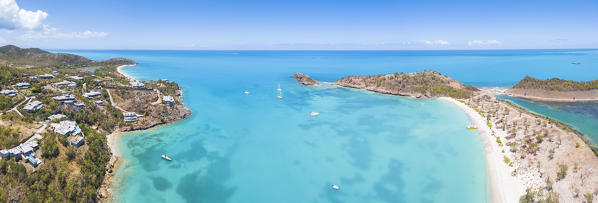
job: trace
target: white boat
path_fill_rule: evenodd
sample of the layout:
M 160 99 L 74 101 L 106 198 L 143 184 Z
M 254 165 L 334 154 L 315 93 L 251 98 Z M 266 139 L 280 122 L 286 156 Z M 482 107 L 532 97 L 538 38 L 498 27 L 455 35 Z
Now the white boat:
M 284 98 L 280 95 L 278 95 L 277 98 L 281 99 Z
M 473 130 L 471 129 L 476 129 L 479 128 L 475 125 L 468 125 L 467 128 L 468 129 Z
M 317 112 L 311 112 L 311 114 L 309 115 L 313 116 L 317 116 L 320 114 Z
M 173 160 L 169 157 L 165 155 L 161 155 L 161 159 L 162 158 L 166 160 L 171 161 Z
M 249 93 L 249 91 L 245 91 L 244 94 L 248 95 Z
M 336 190 L 339 190 L 341 188 L 337 185 L 332 185 L 332 188 Z
M 278 84 L 277 92 L 278 91 L 282 91 L 281 86 L 280 88 L 280 84 Z

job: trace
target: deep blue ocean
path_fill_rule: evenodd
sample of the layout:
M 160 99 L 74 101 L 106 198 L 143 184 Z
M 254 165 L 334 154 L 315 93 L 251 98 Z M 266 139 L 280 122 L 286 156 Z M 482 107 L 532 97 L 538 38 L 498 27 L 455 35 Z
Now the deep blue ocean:
M 417 100 L 328 86 L 306 87 L 298 85 L 290 76 L 296 72 L 302 72 L 322 81 L 334 81 L 346 75 L 366 75 L 411 72 L 433 69 L 465 83 L 481 87 L 509 87 L 527 75 L 543 79 L 554 77 L 576 80 L 592 80 L 598 78 L 598 50 L 499 50 L 477 51 L 197 51 L 65 50 L 97 60 L 121 56 L 137 61 L 140 65 L 123 69 L 128 74 L 140 80 L 170 79 L 178 82 L 184 90 L 184 102 L 195 112 L 190 118 L 165 127 L 127 134 L 119 141 L 119 148 L 125 161 L 117 171 L 117 177 L 113 191 L 118 202 L 477 202 L 487 202 L 485 163 L 482 146 L 476 132 L 464 129 L 471 121 L 459 108 L 448 102 L 437 100 Z M 572 104 L 531 102 L 522 100 L 516 104 L 565 122 L 593 138 L 598 138 L 598 107 L 593 103 Z M 162 153 L 174 158 L 171 163 L 160 159 Z M 278 85 L 282 88 L 282 99 L 278 99 Z M 320 112 L 320 116 L 309 116 L 312 111 Z M 332 184 L 340 185 L 340 190 L 331 189 Z M 582 64 L 570 64 L 576 61 Z

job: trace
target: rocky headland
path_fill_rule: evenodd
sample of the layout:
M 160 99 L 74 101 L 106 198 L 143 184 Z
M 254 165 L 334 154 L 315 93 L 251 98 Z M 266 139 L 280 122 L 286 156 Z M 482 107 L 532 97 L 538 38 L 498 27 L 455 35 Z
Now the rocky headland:
M 553 101 L 562 102 L 593 101 L 598 101 L 598 80 L 590 81 L 577 81 L 565 80 L 557 78 L 554 78 L 546 80 L 540 80 L 527 76 L 511 88 L 505 91 L 506 94 L 513 97 L 517 97 L 535 100 Z

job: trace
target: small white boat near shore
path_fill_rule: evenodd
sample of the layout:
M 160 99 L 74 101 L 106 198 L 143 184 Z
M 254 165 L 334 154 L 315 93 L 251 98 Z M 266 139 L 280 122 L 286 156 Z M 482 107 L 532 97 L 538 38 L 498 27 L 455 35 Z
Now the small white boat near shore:
M 310 115 L 313 116 L 318 116 L 319 114 L 319 113 L 314 111 L 313 113 L 312 111 Z
M 161 159 L 162 158 L 166 160 L 171 161 L 173 160 L 169 157 L 165 155 L 161 155 Z
M 339 190 L 341 188 L 337 185 L 332 185 L 332 188 L 336 190 Z

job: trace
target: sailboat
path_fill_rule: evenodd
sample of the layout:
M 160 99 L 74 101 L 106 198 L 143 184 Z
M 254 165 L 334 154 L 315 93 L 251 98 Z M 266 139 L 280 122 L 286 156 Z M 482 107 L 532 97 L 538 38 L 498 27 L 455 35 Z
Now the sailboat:
M 280 84 L 278 84 L 277 92 L 278 90 L 279 92 L 282 91 L 281 86 L 280 88 Z

